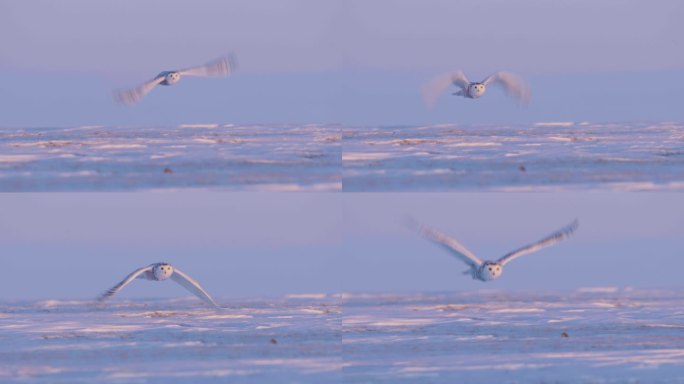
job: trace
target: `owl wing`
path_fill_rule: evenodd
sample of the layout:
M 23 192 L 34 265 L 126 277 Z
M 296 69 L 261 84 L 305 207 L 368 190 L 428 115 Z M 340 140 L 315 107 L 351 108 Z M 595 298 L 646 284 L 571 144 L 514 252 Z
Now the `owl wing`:
M 174 271 L 171 277 L 175 282 L 181 285 L 196 296 L 198 297 L 208 304 L 218 308 L 219 307 L 216 303 L 202 287 L 194 280 L 184 273 L 178 269 L 174 267 Z
M 148 93 L 155 87 L 164 81 L 164 76 L 161 75 L 154 78 L 154 79 L 142 84 L 135 88 L 129 90 L 119 91 L 114 92 L 114 96 L 117 102 L 125 104 L 133 104 L 139 101 Z
M 478 267 L 484 263 L 476 256 L 456 240 L 446 235 L 441 232 L 423 225 L 417 224 L 417 231 L 426 238 L 441 246 L 462 261 L 472 267 Z
M 531 98 L 531 93 L 529 87 L 525 81 L 520 77 L 511 73 L 505 72 L 497 72 L 486 78 L 483 82 L 485 86 L 494 85 L 502 87 L 506 93 L 506 94 L 515 98 L 523 104 L 528 104 Z
M 233 53 L 226 56 L 219 58 L 201 66 L 188 68 L 178 71 L 183 76 L 207 76 L 224 77 L 233 73 L 237 68 L 237 58 Z
M 579 224 L 577 220 L 573 221 L 573 222 L 557 231 L 541 240 L 532 244 L 525 246 L 507 254 L 499 259 L 497 262 L 501 264 L 502 266 L 519 257 L 537 251 L 541 249 L 555 244 L 569 237 L 577 228 Z
M 460 88 L 461 93 L 465 91 L 470 83 L 464 74 L 460 69 L 456 71 L 447 73 L 438 76 L 423 86 L 422 90 L 423 98 L 428 106 L 433 106 L 441 95 L 442 95 L 449 86 L 454 85 Z
M 133 280 L 140 276 L 140 275 L 153 269 L 153 265 L 149 265 L 151 266 L 144 267 L 136 270 L 130 274 L 123 280 L 105 292 L 98 296 L 97 301 L 103 301 L 116 294 Z

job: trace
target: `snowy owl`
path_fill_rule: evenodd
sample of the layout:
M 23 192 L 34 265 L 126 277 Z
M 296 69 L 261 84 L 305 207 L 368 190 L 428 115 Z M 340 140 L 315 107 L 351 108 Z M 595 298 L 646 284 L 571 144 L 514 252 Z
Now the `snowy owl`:
M 172 85 L 178 82 L 182 76 L 205 76 L 224 77 L 233 73 L 237 68 L 237 62 L 234 54 L 217 59 L 201 66 L 193 67 L 181 70 L 165 71 L 158 74 L 155 78 L 132 89 L 123 91 L 116 91 L 114 95 L 117 101 L 126 104 L 133 104 L 139 101 L 157 85 Z
M 185 288 L 208 304 L 218 308 L 218 306 L 215 302 L 199 284 L 187 275 L 178 269 L 165 262 L 160 262 L 136 270 L 130 274 L 123 280 L 116 285 L 105 292 L 98 297 L 98 301 L 103 301 L 114 295 L 136 278 L 151 280 L 156 281 L 161 281 L 170 278 Z
M 485 92 L 487 86 L 492 85 L 500 85 L 508 95 L 517 99 L 520 103 L 525 104 L 529 103 L 531 94 L 527 83 L 520 77 L 511 73 L 505 72 L 498 72 L 491 75 L 480 82 L 470 82 L 461 70 L 443 74 L 437 77 L 423 87 L 423 95 L 425 100 L 428 105 L 434 105 L 439 97 L 450 85 L 454 85 L 460 89 L 452 94 L 467 98 L 476 99 L 481 97 Z
M 471 275 L 473 279 L 484 281 L 494 280 L 500 277 L 503 271 L 503 267 L 509 262 L 523 255 L 537 251 L 543 248 L 557 243 L 569 237 L 578 227 L 578 221 L 576 220 L 565 227 L 537 242 L 520 248 L 507 254 L 495 261 L 483 261 L 476 256 L 457 241 L 438 231 L 424 226 L 413 223 L 412 224 L 423 236 L 442 246 L 470 267 L 464 274 Z

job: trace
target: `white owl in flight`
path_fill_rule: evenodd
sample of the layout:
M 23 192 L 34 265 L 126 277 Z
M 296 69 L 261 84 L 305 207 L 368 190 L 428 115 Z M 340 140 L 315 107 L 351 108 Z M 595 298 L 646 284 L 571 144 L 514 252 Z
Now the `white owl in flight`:
M 164 71 L 158 74 L 155 78 L 132 89 L 126 90 L 115 91 L 114 96 L 118 102 L 126 104 L 133 104 L 139 101 L 154 88 L 158 85 L 163 85 L 167 86 L 172 85 L 178 82 L 182 76 L 225 77 L 232 74 L 237 68 L 237 60 L 234 54 L 230 54 L 207 63 L 205 65 L 179 70 Z
M 167 263 L 160 262 L 135 270 L 120 282 L 102 294 L 96 299 L 99 301 L 104 301 L 117 293 L 132 281 L 136 279 L 144 279 L 154 281 L 162 281 L 170 278 L 185 288 L 193 294 L 198 297 L 206 303 L 214 307 L 219 307 L 216 303 L 202 287 L 198 283 L 183 272 Z
M 503 271 L 503 267 L 509 262 L 521 256 L 537 251 L 541 249 L 555 244 L 569 237 L 578 228 L 578 221 L 576 220 L 550 235 L 534 243 L 522 247 L 507 254 L 495 261 L 482 260 L 476 256 L 462 245 L 456 240 L 434 229 L 413 222 L 409 223 L 421 234 L 430 240 L 445 248 L 451 253 L 470 267 L 464 274 L 468 274 L 474 279 L 482 281 L 487 281 L 494 280 L 500 277 Z
M 522 78 L 514 74 L 507 72 L 498 72 L 491 75 L 480 82 L 470 82 L 461 70 L 456 71 L 443 74 L 435 78 L 423 87 L 423 96 L 427 104 L 431 106 L 435 104 L 438 99 L 446 90 L 451 84 L 459 88 L 453 95 L 474 99 L 480 98 L 484 94 L 487 87 L 493 85 L 502 87 L 505 92 L 522 104 L 528 104 L 531 97 L 531 93 L 528 85 Z

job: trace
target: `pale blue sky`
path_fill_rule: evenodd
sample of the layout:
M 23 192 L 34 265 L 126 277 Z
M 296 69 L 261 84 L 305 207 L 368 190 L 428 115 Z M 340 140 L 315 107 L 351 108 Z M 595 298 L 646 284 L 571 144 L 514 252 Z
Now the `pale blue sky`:
M 499 289 L 507 290 L 517 289 L 537 291 L 575 289 L 582 287 L 684 287 L 680 272 L 684 266 L 684 195 L 680 193 L 578 192 L 549 193 L 345 193 L 344 224 L 345 234 L 343 255 L 345 259 L 340 272 L 345 278 L 345 289 L 354 291 L 407 292 Z M 493 282 L 483 283 L 462 274 L 467 268 L 465 264 L 441 248 L 404 227 L 407 216 L 451 235 L 482 259 L 495 260 L 510 251 L 543 238 L 577 218 L 581 224 L 572 237 L 552 247 L 519 258 L 507 265 L 501 278 Z
M 73 298 L 85 299 L 92 298 L 116 283 L 137 268 L 159 261 L 168 261 L 201 282 L 209 292 L 218 297 L 242 297 L 279 296 L 292 293 L 328 293 L 341 291 L 341 276 L 335 272 L 340 259 L 341 209 L 337 195 L 321 193 L 240 193 L 181 192 L 177 193 L 86 193 L 4 194 L 0 200 L 0 272 L 0 299 Z M 124 291 L 122 297 L 174 297 L 188 294 L 181 288 L 169 282 L 156 284 L 145 281 L 137 281 Z
M 216 297 L 280 296 L 291 293 L 328 293 L 344 291 L 409 292 L 496 289 L 571 289 L 601 286 L 634 287 L 681 287 L 684 264 L 684 195 L 676 193 L 579 192 L 535 193 L 346 193 L 342 194 L 298 193 L 232 193 L 185 192 L 179 193 L 90 193 L 4 194 L 0 200 L 0 272 L 0 299 L 71 298 L 89 299 L 116 283 L 135 268 L 159 261 L 169 261 L 199 280 Z M 452 235 L 483 259 L 495 259 L 512 250 L 539 239 L 578 218 L 581 226 L 570 239 L 553 247 L 523 257 L 506 266 L 502 279 L 485 284 L 460 274 L 467 268 L 448 253 L 404 227 L 407 215 Z M 126 289 L 123 297 L 172 297 L 187 294 L 173 284 L 138 281 Z
M 683 120 L 684 74 L 683 27 L 684 3 L 674 0 L 646 1 L 580 1 L 566 2 L 485 0 L 481 1 L 315 1 L 167 1 L 123 2 L 0 0 L 0 102 L 0 127 L 96 124 L 146 125 L 197 122 L 326 122 L 350 124 L 412 124 L 446 122 L 525 122 L 543 120 Z M 417 88 L 434 74 L 460 67 L 476 79 L 501 68 L 517 72 L 530 79 L 535 97 L 529 109 L 519 110 L 499 92 L 493 91 L 480 101 L 446 98 L 430 111 L 421 102 Z M 241 65 L 240 73 L 228 80 L 191 79 L 173 88 L 157 89 L 138 106 L 127 108 L 112 104 L 111 89 L 133 85 L 157 74 L 160 70 L 188 66 L 203 62 L 228 51 L 237 52 Z

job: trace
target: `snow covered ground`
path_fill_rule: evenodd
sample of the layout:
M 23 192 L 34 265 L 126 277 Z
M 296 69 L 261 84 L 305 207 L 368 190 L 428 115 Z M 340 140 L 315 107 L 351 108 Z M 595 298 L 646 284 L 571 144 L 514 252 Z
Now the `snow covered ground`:
M 0 382 L 43 383 L 181 383 L 229 382 L 252 383 L 340 383 L 342 364 L 340 339 L 341 331 L 339 299 L 323 295 L 314 295 L 279 299 L 219 301 L 227 308 L 216 310 L 205 307 L 196 299 L 115 301 L 104 306 L 82 301 L 5 302 L 0 304 Z
M 508 292 L 488 290 L 422 294 L 390 294 L 296 295 L 275 299 L 219 300 L 226 308 L 217 310 L 204 307 L 195 299 L 114 301 L 102 307 L 83 301 L 0 302 L 0 382 L 47 383 L 105 382 L 114 383 L 238 382 L 243 383 L 603 383 L 684 383 L 684 290 L 595 288 L 566 292 Z
M 441 125 L 415 127 L 366 127 L 342 128 L 332 125 L 274 125 L 190 124 L 173 127 L 126 128 L 120 127 L 24 128 L 0 130 L 0 191 L 48 191 L 149 190 L 186 188 L 279 191 L 305 190 L 314 191 L 407 191 L 493 190 L 506 191 L 594 189 L 617 190 L 684 190 L 684 123 L 598 123 L 549 122 L 529 125 L 479 125 L 475 126 Z
M 343 308 L 343 344 L 345 380 L 349 383 L 684 383 L 684 292 L 668 290 L 622 290 L 614 288 L 584 289 L 569 293 L 481 291 L 440 294 L 345 294 Z
M 313 191 L 341 190 L 340 159 L 340 128 L 317 125 L 277 125 L 187 124 L 174 127 L 156 127 L 134 128 L 90 126 L 66 128 L 0 128 L 0 191 L 100 191 L 179 189 L 183 188 L 278 191 L 306 190 Z
M 529 125 L 479 125 L 471 126 L 449 125 L 394 127 L 367 127 L 345 128 L 343 134 L 343 187 L 345 191 L 420 191 L 491 190 L 509 191 L 587 189 L 626 190 L 684 190 L 684 124 L 667 122 L 651 124 L 645 123 L 624 123 L 606 124 L 563 122 L 548 122 Z

